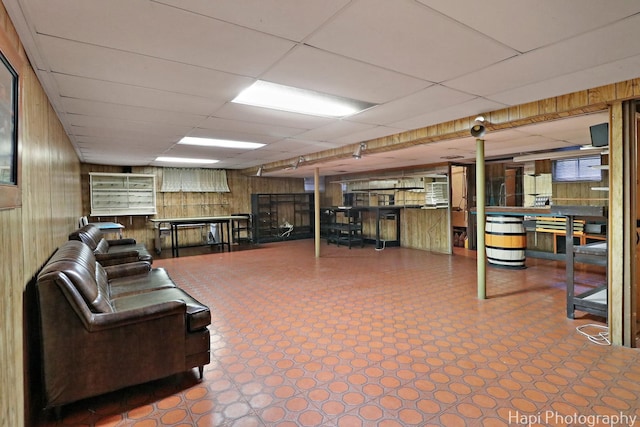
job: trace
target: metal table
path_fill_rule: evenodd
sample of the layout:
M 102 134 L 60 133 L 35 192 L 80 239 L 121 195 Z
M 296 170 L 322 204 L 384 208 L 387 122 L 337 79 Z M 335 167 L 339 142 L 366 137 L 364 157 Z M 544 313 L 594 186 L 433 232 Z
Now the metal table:
M 241 215 L 229 215 L 227 216 L 193 217 L 185 218 L 167 218 L 151 219 L 150 221 L 154 223 L 156 228 L 160 230 L 161 224 L 169 224 L 171 232 L 171 236 L 172 256 L 179 257 L 179 248 L 178 229 L 180 225 L 215 224 L 222 224 L 226 227 L 220 229 L 220 240 L 217 244 L 221 245 L 224 253 L 225 245 L 231 252 L 231 234 L 230 229 L 232 221 L 236 221 L 249 220 L 249 216 Z M 225 228 L 226 230 L 226 242 L 225 239 Z

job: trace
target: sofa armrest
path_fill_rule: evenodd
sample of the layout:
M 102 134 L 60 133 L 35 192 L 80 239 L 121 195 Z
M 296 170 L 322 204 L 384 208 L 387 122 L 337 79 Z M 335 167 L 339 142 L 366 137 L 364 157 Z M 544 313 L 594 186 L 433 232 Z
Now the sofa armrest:
M 185 370 L 186 346 L 186 305 L 183 301 L 169 300 L 112 313 L 92 313 L 80 294 L 64 275 L 39 277 L 38 290 L 42 350 L 43 394 L 45 407 L 49 408 L 64 405 L 78 400 L 165 377 Z
M 112 246 L 119 245 L 123 245 L 136 244 L 137 242 L 135 239 L 131 238 L 124 238 L 120 239 L 106 239 L 109 245 Z
M 109 265 L 111 266 L 105 266 L 104 269 L 109 279 L 112 279 L 148 273 L 151 269 L 151 264 L 146 261 L 138 261 L 134 262 L 128 263 Z
M 118 328 L 125 326 L 145 323 L 157 319 L 165 317 L 178 315 L 185 316 L 186 310 L 186 305 L 183 301 L 175 300 L 155 304 L 145 307 L 124 311 L 112 313 L 91 313 L 90 317 L 85 325 L 89 332 L 98 332 L 109 329 Z M 185 326 L 181 326 L 181 330 L 185 330 Z
M 96 253 L 95 256 L 96 260 L 103 266 L 110 265 L 114 265 L 118 264 L 129 263 L 139 261 L 139 252 L 136 250 L 127 251 L 108 253 Z

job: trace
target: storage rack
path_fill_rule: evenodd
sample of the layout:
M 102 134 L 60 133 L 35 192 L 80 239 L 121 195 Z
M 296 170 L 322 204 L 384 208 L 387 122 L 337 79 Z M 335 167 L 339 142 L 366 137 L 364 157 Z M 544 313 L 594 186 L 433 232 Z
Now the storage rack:
M 364 245 L 364 239 L 362 235 L 362 218 L 360 210 L 345 207 L 331 210 L 333 214 L 327 226 L 327 243 L 334 243 L 339 246 L 342 244 L 348 246 L 350 250 L 353 244 L 359 244 L 362 248 Z
M 314 228 L 314 206 L 312 193 L 258 193 L 251 196 L 253 226 L 253 243 L 262 243 L 293 239 L 313 238 Z
M 566 239 L 566 257 L 567 317 L 573 319 L 575 315 L 575 309 L 606 318 L 608 314 L 607 301 L 607 283 L 581 294 L 576 294 L 574 276 L 575 271 L 574 266 L 576 262 L 590 263 L 607 267 L 607 242 L 598 242 L 575 246 L 573 244 L 573 239 Z M 603 222 L 607 217 L 606 208 L 599 206 L 551 206 L 551 214 L 566 217 L 566 235 L 571 237 L 574 233 L 573 226 L 577 218 L 598 220 Z

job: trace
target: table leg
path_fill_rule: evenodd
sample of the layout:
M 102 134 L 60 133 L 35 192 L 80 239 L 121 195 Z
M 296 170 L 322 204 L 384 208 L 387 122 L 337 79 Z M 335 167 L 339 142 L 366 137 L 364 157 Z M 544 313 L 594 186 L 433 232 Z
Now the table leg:
M 172 257 L 175 257 L 175 253 L 174 238 L 174 228 L 173 224 L 170 223 L 169 226 L 170 226 L 171 244 L 171 249 Z
M 175 246 L 173 246 L 174 245 L 174 241 L 172 240 L 172 246 L 175 258 L 176 257 L 179 257 L 179 248 L 178 229 L 178 224 L 175 224 L 173 225 L 175 237 Z
M 575 294 L 574 271 L 573 231 L 574 232 L 573 222 L 574 216 L 566 216 L 566 223 L 565 255 L 566 275 L 566 287 L 567 309 L 567 317 L 574 320 L 575 314 L 574 298 Z
M 380 222 L 381 218 L 380 211 L 378 208 L 376 215 L 376 241 L 375 248 L 378 249 L 382 249 L 381 245 L 380 244 Z

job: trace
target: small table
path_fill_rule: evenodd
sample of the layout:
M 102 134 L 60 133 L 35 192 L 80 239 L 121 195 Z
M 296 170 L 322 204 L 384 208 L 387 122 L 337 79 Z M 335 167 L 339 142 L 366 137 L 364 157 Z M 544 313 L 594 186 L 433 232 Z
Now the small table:
M 122 230 L 126 227 L 120 223 L 112 222 L 90 222 L 90 224 L 97 226 L 101 231 L 101 232 L 105 234 L 110 233 L 116 233 L 120 239 L 123 238 Z

